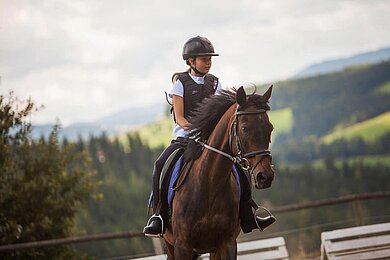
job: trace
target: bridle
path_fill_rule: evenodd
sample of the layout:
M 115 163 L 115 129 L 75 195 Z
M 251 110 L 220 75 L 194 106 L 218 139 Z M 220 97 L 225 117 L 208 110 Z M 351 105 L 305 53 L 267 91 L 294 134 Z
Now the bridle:
M 260 163 L 264 156 L 270 156 L 272 161 L 271 151 L 268 149 L 253 151 L 246 153 L 244 151 L 240 137 L 238 133 L 238 117 L 241 115 L 255 115 L 264 113 L 268 110 L 260 109 L 252 111 L 239 111 L 239 106 L 237 105 L 234 115 L 234 119 L 230 128 L 229 137 L 229 147 L 232 152 L 233 137 L 235 137 L 237 150 L 237 156 L 234 156 L 208 145 L 207 143 L 201 141 L 200 138 L 195 139 L 201 146 L 205 148 L 215 152 L 230 159 L 234 163 L 239 164 L 245 172 L 250 173 L 250 177 L 252 174 L 257 165 Z M 248 159 L 256 156 L 260 156 L 260 158 L 253 168 L 251 166 Z

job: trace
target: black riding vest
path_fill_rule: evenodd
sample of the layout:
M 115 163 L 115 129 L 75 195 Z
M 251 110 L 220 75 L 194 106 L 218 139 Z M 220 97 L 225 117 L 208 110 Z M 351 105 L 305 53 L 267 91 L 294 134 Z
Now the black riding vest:
M 218 78 L 211 74 L 206 74 L 204 78 L 204 84 L 198 84 L 189 76 L 188 72 L 178 73 L 178 78 L 181 82 L 183 86 L 184 92 L 184 117 L 188 120 L 191 115 L 192 115 L 199 104 L 203 99 L 210 96 L 214 94 L 217 88 L 218 84 Z

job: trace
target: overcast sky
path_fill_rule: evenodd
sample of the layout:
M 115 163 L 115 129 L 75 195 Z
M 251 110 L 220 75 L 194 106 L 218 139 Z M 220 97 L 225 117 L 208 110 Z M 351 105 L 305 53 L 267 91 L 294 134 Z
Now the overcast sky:
M 225 88 L 254 83 L 265 83 L 287 78 L 311 64 L 390 46 L 390 1 L 386 0 L 326 0 L 248 0 L 152 1 L 147 0 L 103 1 L 44 0 L 38 1 L 0 0 L 0 95 L 12 89 L 19 98 L 32 97 L 37 104 L 42 104 L 46 107 L 32 118 L 34 123 L 54 123 L 57 117 L 64 126 L 77 122 L 91 121 L 131 107 L 150 105 L 165 102 L 164 91 L 170 89 L 172 72 L 185 70 L 186 66 L 181 57 L 182 46 L 188 38 L 198 35 L 205 36 L 211 40 L 220 56 L 213 59 L 212 73 L 218 76 Z

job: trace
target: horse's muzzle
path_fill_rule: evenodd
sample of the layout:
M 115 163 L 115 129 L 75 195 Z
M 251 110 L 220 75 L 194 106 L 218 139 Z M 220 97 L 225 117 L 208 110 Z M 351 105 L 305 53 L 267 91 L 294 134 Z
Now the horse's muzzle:
M 272 164 L 272 156 L 267 154 L 268 155 L 262 156 L 254 165 L 256 166 L 252 169 L 251 174 L 251 180 L 253 187 L 254 185 L 256 189 L 265 189 L 270 187 L 274 178 L 274 174 L 275 174 L 273 165 Z
M 270 187 L 274 178 L 272 172 L 272 175 L 268 173 L 265 172 L 261 172 L 256 175 L 256 180 L 255 187 L 258 189 L 265 189 Z
M 275 173 L 274 170 L 273 165 L 272 165 L 270 160 L 264 164 L 255 175 L 254 186 L 258 189 L 265 189 L 270 187 L 273 181 Z

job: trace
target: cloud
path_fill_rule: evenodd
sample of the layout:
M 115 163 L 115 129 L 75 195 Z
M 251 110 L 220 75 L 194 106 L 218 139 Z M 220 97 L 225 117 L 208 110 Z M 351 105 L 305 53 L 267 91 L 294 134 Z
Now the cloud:
M 65 125 L 78 121 L 90 121 L 133 106 L 150 105 L 164 102 L 164 91 L 170 88 L 170 78 L 173 72 L 186 70 L 186 66 L 181 57 L 182 44 L 190 37 L 200 35 L 208 37 L 221 55 L 214 59 L 212 72 L 218 76 L 225 87 L 272 81 L 290 76 L 303 67 L 315 62 L 388 46 L 390 42 L 388 31 L 390 4 L 387 0 L 359 1 L 346 0 L 314 2 L 309 0 L 271 1 L 246 0 L 242 1 L 224 0 L 211 1 L 201 0 L 196 3 L 176 0 L 172 1 L 83 1 L 2 1 L 0 28 L 0 75 L 2 79 L 0 94 L 12 89 L 20 97 L 32 97 L 37 103 L 45 105 L 45 109 L 32 118 L 37 122 L 54 122 L 57 117 Z

